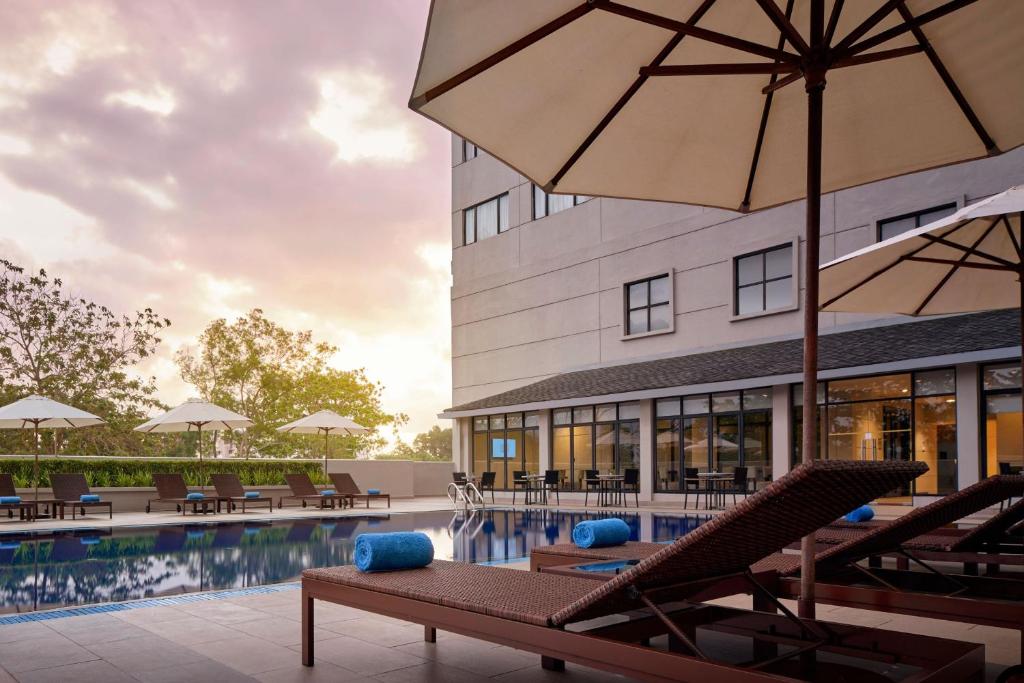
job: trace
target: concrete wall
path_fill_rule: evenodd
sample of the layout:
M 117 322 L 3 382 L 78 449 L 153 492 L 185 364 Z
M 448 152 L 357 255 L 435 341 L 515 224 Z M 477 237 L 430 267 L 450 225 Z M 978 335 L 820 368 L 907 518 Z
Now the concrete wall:
M 390 461 L 379 460 L 328 460 L 328 472 L 348 472 L 363 491 L 369 488 L 378 488 L 396 498 L 419 496 L 435 496 L 444 495 L 447 486 L 452 480 L 453 462 Z

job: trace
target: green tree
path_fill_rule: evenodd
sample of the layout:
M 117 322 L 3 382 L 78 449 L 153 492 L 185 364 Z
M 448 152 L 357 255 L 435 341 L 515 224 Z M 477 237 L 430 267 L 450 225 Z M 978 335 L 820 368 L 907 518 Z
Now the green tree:
M 148 308 L 133 314 L 117 314 L 107 307 L 66 293 L 61 279 L 50 277 L 44 269 L 32 274 L 6 260 L 0 259 L 0 403 L 6 403 L 31 394 L 40 394 L 101 416 L 108 424 L 86 429 L 57 431 L 52 438 L 46 434 L 43 448 L 78 454 L 115 455 L 137 454 L 141 446 L 141 436 L 131 430 L 154 408 L 163 407 L 155 397 L 155 378 L 138 376 L 133 370 L 137 363 L 152 355 L 160 342 L 159 332 L 171 323 Z M 1 435 L 4 450 L 30 450 L 29 435 L 18 430 Z
M 426 455 L 429 459 L 442 461 L 451 460 L 452 456 L 452 427 L 442 428 L 435 424 L 431 429 L 416 436 L 413 442 L 413 449 L 417 452 Z
M 210 323 L 200 337 L 197 348 L 183 348 L 175 355 L 183 379 L 194 386 L 203 398 L 245 415 L 257 424 L 243 432 L 221 435 L 235 446 L 241 457 L 282 456 L 323 457 L 324 439 L 311 436 L 280 434 L 275 427 L 324 408 L 352 417 L 358 423 L 371 429 L 402 423 L 406 416 L 387 414 L 381 406 L 381 385 L 370 380 L 362 369 L 343 371 L 327 365 L 337 348 L 324 342 L 314 342 L 311 331 L 290 331 L 267 319 L 261 309 L 254 309 L 233 323 L 221 318 Z M 330 437 L 331 457 L 354 457 L 355 450 L 379 447 L 384 441 L 375 434 L 357 437 Z

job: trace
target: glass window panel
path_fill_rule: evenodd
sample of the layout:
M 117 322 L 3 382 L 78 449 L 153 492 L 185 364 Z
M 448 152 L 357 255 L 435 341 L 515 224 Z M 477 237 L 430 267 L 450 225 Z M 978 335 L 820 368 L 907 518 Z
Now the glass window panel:
M 500 430 L 505 428 L 505 416 L 502 415 L 490 416 L 490 430 Z
M 537 185 L 533 185 L 533 216 L 535 220 L 547 216 L 546 201 L 546 195 L 542 189 Z
M 744 287 L 738 289 L 737 307 L 737 314 L 741 315 L 749 313 L 759 312 L 764 310 L 763 294 L 763 285 L 753 285 Z
M 995 474 L 1019 472 L 1024 463 L 1024 441 L 1022 441 L 1021 400 L 1019 393 L 987 396 L 986 401 L 985 428 L 986 474 L 990 476 Z
M 531 412 L 525 414 L 525 426 L 529 428 L 530 427 L 539 427 L 540 422 L 540 418 L 539 413 L 535 412 Z
M 566 425 L 571 423 L 572 414 L 571 409 L 558 409 L 553 411 L 553 424 L 558 425 Z
M 475 209 L 468 209 L 464 211 L 464 243 L 468 245 L 474 243 L 476 239 L 475 219 L 476 215 Z
M 771 417 L 767 412 L 757 412 L 749 414 L 744 414 L 743 427 L 743 463 L 748 469 L 748 479 L 757 482 L 771 480 Z
M 577 426 L 573 427 L 573 470 L 577 487 L 581 487 L 581 483 L 585 474 L 585 470 L 594 468 L 593 459 L 593 426 L 589 425 L 585 426 Z
M 930 469 L 914 481 L 915 493 L 920 494 L 943 495 L 956 491 L 957 450 L 956 445 L 956 405 L 955 398 L 948 396 L 935 396 L 915 399 L 914 426 L 914 459 L 927 463 Z
M 713 446 L 713 460 L 712 465 L 714 470 L 720 472 L 730 472 L 732 468 L 739 464 L 739 415 L 728 415 L 714 417 L 715 431 L 712 442 Z
M 764 279 L 763 262 L 763 255 L 759 253 L 753 255 L 741 258 L 737 260 L 737 285 L 745 285 L 760 282 Z
M 488 419 L 485 415 L 484 417 L 478 417 L 474 418 L 474 431 L 487 431 L 489 422 Z
M 670 279 L 667 275 L 650 280 L 650 304 L 668 303 L 670 296 L 670 290 L 669 283 Z
M 619 411 L 619 420 L 634 420 L 640 418 L 640 407 L 638 402 L 630 402 L 628 403 L 621 403 L 618 405 Z
M 921 213 L 918 218 L 917 223 L 919 227 L 922 227 L 952 214 L 956 212 L 957 208 L 956 205 L 947 205 L 949 206 L 942 207 Z
M 618 437 L 617 443 L 616 472 L 622 474 L 628 469 L 638 469 L 640 458 L 640 422 L 630 421 L 628 422 L 621 422 L 617 425 Z
M 573 195 L 566 195 L 550 194 L 548 197 L 548 210 L 550 214 L 554 214 L 570 208 L 574 205 L 574 199 Z
M 883 241 L 891 238 L 913 229 L 917 226 L 915 215 L 907 217 L 893 220 L 883 221 L 879 223 L 879 227 L 880 239 Z
M 828 402 L 854 401 L 909 396 L 911 388 L 911 374 L 905 374 L 889 375 L 828 381 Z
M 1019 364 L 1012 365 L 996 366 L 989 366 L 984 369 L 983 384 L 985 390 L 1021 388 L 1021 368 Z
M 671 316 L 670 307 L 666 304 L 650 307 L 650 331 L 664 330 L 670 328 L 671 324 Z
M 596 407 L 596 421 L 600 422 L 613 421 L 617 418 L 616 404 L 603 404 Z
M 590 200 L 594 197 L 591 196 L 577 195 L 575 197 L 575 203 L 578 205 Z
M 520 413 L 515 413 L 506 415 L 506 427 L 510 429 L 523 427 L 523 415 Z
M 611 424 L 598 424 L 595 428 L 596 433 L 595 444 L 595 468 L 602 474 L 606 474 L 613 473 L 615 468 L 614 453 L 615 455 L 616 433 L 615 426 Z
M 771 409 L 772 405 L 772 393 L 770 388 L 759 389 L 743 390 L 743 410 L 754 410 Z
M 631 284 L 628 289 L 629 293 L 629 308 L 632 309 L 643 307 L 648 305 L 648 282 L 642 282 Z
M 732 412 L 740 410 L 740 392 L 724 392 L 712 394 L 712 412 Z
M 552 441 L 552 469 L 558 470 L 563 484 L 569 486 L 573 480 L 571 474 L 571 429 L 567 427 L 553 428 Z
M 629 312 L 628 327 L 628 334 L 634 334 L 642 333 L 648 331 L 647 320 L 648 309 L 642 307 L 641 309 Z
M 540 473 L 539 456 L 539 431 L 534 429 L 525 429 L 524 434 L 525 469 L 532 473 Z
M 584 406 L 582 407 L 577 407 L 573 409 L 573 423 L 589 423 L 594 421 L 594 414 L 592 406 Z
M 694 396 L 684 397 L 682 402 L 683 414 L 687 415 L 704 414 L 710 412 L 710 404 L 708 395 L 698 395 Z
M 912 452 L 910 439 L 912 408 L 910 399 L 891 399 L 829 405 L 827 409 L 827 450 L 829 459 L 876 461 L 887 460 L 910 460 Z
M 509 196 L 507 193 L 498 197 L 498 226 L 499 232 L 501 232 L 509 229 Z
M 473 442 L 473 473 L 479 475 L 488 470 L 489 463 L 487 434 L 484 432 L 474 434 Z
M 656 423 L 656 489 L 662 491 L 679 491 L 681 479 L 680 464 L 680 421 L 676 419 L 658 419 Z M 678 402 L 676 402 L 676 412 L 678 412 Z
M 498 232 L 498 203 L 495 199 L 476 206 L 476 217 L 477 239 L 482 240 L 495 236 Z
M 770 281 L 765 284 L 765 310 L 772 310 L 789 307 L 793 304 L 792 278 L 789 277 L 778 280 Z
M 792 398 L 794 406 L 803 406 L 803 387 L 802 383 L 792 384 Z M 817 389 L 817 403 L 822 405 L 825 401 L 825 386 L 823 382 L 819 382 Z
M 706 472 L 709 466 L 709 448 L 708 417 L 701 418 L 684 418 L 682 425 L 682 436 L 684 468 L 695 468 Z
M 656 402 L 656 417 L 667 417 L 678 416 L 680 413 L 681 407 L 679 399 L 663 399 Z
M 955 393 L 955 373 L 953 369 L 943 369 L 923 372 L 914 373 L 915 391 L 916 395 L 922 396 L 926 395 L 947 394 Z
M 778 249 L 774 249 L 765 253 L 765 279 L 769 279 L 792 276 L 792 244 L 783 248 Z

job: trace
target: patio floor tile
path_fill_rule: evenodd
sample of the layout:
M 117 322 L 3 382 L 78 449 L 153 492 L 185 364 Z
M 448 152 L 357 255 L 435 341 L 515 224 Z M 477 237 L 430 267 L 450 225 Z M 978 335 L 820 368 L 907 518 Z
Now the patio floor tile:
M 374 617 L 366 616 L 358 619 L 335 622 L 324 625 L 324 629 L 381 646 L 390 647 L 421 641 L 424 637 L 424 630 L 421 625 L 399 622 L 400 625 L 385 622 Z
M 236 637 L 238 633 L 230 627 L 200 617 L 188 616 L 186 618 L 152 623 L 142 623 L 138 625 L 149 634 L 156 635 L 181 645 L 190 645 L 195 643 L 210 642 Z
M 293 665 L 281 669 L 277 669 L 256 675 L 253 679 L 266 683 L 376 683 L 378 679 L 366 677 L 325 661 L 317 659 L 313 667 L 306 667 L 300 664 L 297 659 Z
M 189 646 L 195 651 L 207 657 L 248 675 L 259 673 L 288 666 L 297 660 L 296 654 L 293 650 L 250 636 L 239 634 L 237 638 L 206 643 L 200 643 Z
M 315 649 L 315 656 L 363 675 L 375 675 L 423 663 L 423 658 L 404 652 L 399 648 L 391 648 L 383 647 L 345 636 L 333 638 L 318 642 Z M 298 646 L 293 646 L 294 651 L 298 652 Z
M 99 659 L 97 655 L 60 635 L 50 631 L 49 637 L 28 639 L 5 643 L 0 648 L 0 665 L 10 673 L 15 674 L 31 670 L 47 668 Z
M 245 675 L 225 665 L 209 660 L 202 660 L 192 663 L 158 669 L 150 671 L 136 673 L 135 677 L 143 683 L 195 683 L 209 681 L 217 683 L 255 683 L 255 679 Z
M 540 668 L 540 656 L 502 646 L 496 647 L 476 641 L 455 641 L 447 643 L 427 643 L 422 641 L 394 648 L 400 651 L 484 676 L 491 677 L 526 668 Z
M 45 622 L 46 626 L 80 645 L 87 646 L 93 644 L 112 642 L 151 635 L 148 631 L 133 624 L 113 618 L 110 614 L 90 615 L 63 618 Z
M 206 658 L 192 650 L 160 637 L 151 635 L 142 638 L 138 638 L 88 646 L 90 650 L 96 655 L 117 667 L 133 675 L 142 672 L 199 661 Z
M 432 683 L 436 682 L 455 683 L 482 683 L 493 680 L 488 677 L 461 669 L 441 664 L 435 661 L 429 661 L 422 664 L 393 671 L 375 676 L 375 679 L 384 683 Z
M 18 682 L 23 683 L 64 683 L 71 681 L 78 683 L 138 683 L 136 679 L 106 662 L 101 660 L 85 662 L 43 669 L 39 669 L 18 674 Z

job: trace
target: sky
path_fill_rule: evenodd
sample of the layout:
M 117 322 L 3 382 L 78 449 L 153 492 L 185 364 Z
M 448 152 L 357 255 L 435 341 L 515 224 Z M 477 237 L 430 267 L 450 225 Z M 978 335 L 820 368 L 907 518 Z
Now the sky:
M 0 50 L 0 255 L 28 268 L 44 267 L 73 293 L 128 313 L 148 306 L 173 321 L 156 356 L 140 370 L 157 378 L 160 400 L 172 405 L 192 395 L 173 362 L 174 351 L 193 343 L 211 319 L 237 317 L 255 306 L 280 325 L 305 330 L 340 347 L 332 363 L 340 369 L 365 368 L 371 378 L 384 383 L 384 409 L 410 415 L 402 436 L 406 441 L 437 422 L 436 414 L 450 403 L 450 144 L 447 132 L 407 110 L 428 8 L 426 0 L 167 0 L 162 2 L 7 0 L 0 5 L 4 49 Z

